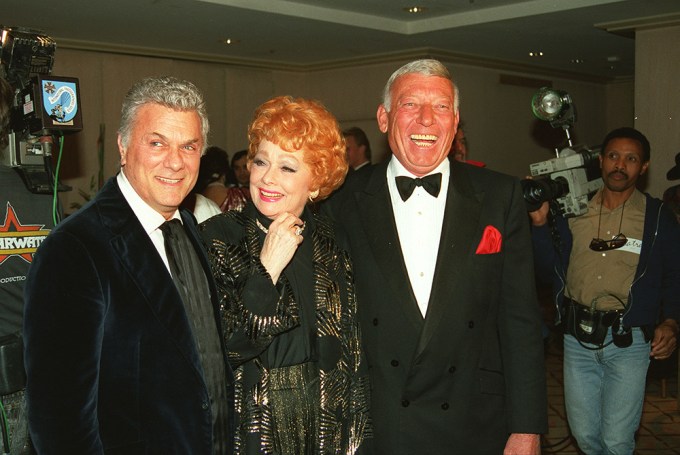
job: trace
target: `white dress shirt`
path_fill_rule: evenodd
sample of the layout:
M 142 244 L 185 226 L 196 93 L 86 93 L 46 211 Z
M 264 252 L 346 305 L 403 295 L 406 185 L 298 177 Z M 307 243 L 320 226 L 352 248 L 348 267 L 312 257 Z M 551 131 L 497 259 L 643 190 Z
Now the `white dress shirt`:
M 388 187 L 392 204 L 401 249 L 412 289 L 423 317 L 425 317 L 431 292 L 438 253 L 448 189 L 450 170 L 449 160 L 445 159 L 431 174 L 441 172 L 442 176 L 440 192 L 436 198 L 431 195 L 421 186 L 417 186 L 411 196 L 405 201 L 401 200 L 394 177 L 401 176 L 416 178 L 393 156 L 388 166 L 387 173 Z
M 170 268 L 165 249 L 163 233 L 160 228 L 167 220 L 158 212 L 146 203 L 137 193 L 131 185 L 122 170 L 117 174 L 117 182 L 124 197 L 132 209 L 133 212 L 139 220 L 164 262 L 169 273 Z M 177 209 L 172 217 L 182 221 Z

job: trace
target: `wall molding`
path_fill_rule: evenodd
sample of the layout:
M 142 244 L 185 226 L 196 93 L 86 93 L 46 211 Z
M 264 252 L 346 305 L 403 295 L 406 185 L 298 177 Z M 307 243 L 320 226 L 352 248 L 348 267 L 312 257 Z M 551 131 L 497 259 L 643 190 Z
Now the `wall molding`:
M 322 61 L 311 64 L 294 64 L 272 60 L 241 58 L 211 54 L 154 48 L 57 38 L 58 48 L 107 53 L 173 59 L 206 63 L 212 63 L 244 68 L 305 73 L 403 61 L 408 61 L 420 58 L 434 58 L 447 63 L 476 66 L 488 69 L 532 74 L 537 76 L 554 77 L 597 83 L 607 83 L 616 81 L 622 78 L 606 78 L 568 71 L 559 71 L 535 65 L 519 64 L 511 61 L 486 58 L 427 47 L 410 49 L 392 53 L 375 54 L 345 59 Z

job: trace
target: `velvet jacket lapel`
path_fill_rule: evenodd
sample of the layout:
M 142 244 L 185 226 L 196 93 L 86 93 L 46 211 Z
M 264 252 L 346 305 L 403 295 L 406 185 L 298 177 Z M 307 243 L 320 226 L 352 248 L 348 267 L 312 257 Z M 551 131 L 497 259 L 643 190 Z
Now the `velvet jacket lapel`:
M 123 269 L 122 273 L 127 273 L 136 286 L 130 293 L 138 293 L 143 296 L 146 303 L 157 319 L 167 330 L 168 334 L 196 374 L 203 380 L 198 354 L 188 320 L 181 299 L 169 273 L 153 244 L 122 194 L 114 177 L 107 182 L 96 198 L 96 202 L 102 223 L 108 231 L 111 246 L 118 258 Z

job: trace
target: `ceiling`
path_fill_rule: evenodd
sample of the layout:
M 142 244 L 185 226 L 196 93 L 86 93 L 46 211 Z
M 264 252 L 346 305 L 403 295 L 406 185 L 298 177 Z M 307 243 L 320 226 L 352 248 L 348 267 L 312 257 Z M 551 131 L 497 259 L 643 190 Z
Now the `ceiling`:
M 634 44 L 632 24 L 663 21 L 669 24 L 680 24 L 680 0 L 289 0 L 2 0 L 1 24 L 42 30 L 57 42 L 57 47 L 127 52 L 295 70 L 307 70 L 382 59 L 402 55 L 442 55 L 469 61 L 482 58 L 500 63 L 527 66 L 536 70 L 601 80 L 628 78 L 634 76 Z M 409 14 L 403 9 L 410 6 L 427 7 L 423 14 Z M 226 45 L 221 41 L 230 38 L 237 44 Z M 542 57 L 530 57 L 531 51 L 543 53 Z

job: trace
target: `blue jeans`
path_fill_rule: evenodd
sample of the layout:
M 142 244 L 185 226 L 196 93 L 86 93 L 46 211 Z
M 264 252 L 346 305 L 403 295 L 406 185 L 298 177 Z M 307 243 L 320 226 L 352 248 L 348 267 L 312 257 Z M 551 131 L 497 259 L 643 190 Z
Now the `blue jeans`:
M 639 426 L 643 406 L 646 376 L 650 360 L 650 344 L 645 342 L 643 332 L 638 328 L 633 328 L 633 344 L 626 348 L 619 348 L 612 343 L 601 349 L 590 350 L 585 348 L 571 335 L 564 335 L 564 380 L 565 404 L 569 425 L 580 449 L 588 455 L 602 455 L 606 454 L 627 455 L 633 454 L 635 446 L 634 436 Z M 611 330 L 606 337 L 605 343 L 611 343 Z M 591 348 L 597 346 L 585 344 Z

